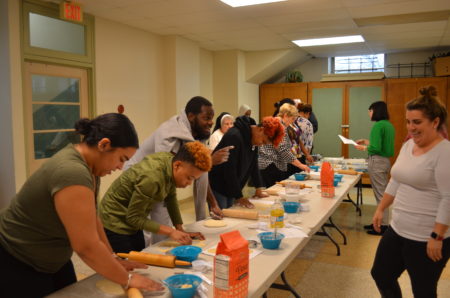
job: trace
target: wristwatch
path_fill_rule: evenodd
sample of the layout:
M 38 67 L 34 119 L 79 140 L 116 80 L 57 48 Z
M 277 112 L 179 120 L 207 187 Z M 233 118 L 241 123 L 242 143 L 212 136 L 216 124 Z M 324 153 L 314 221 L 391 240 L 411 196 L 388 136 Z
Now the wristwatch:
M 444 237 L 435 233 L 436 232 L 432 232 L 430 236 L 432 237 L 430 238 L 432 238 L 439 241 L 443 241 L 444 239 Z

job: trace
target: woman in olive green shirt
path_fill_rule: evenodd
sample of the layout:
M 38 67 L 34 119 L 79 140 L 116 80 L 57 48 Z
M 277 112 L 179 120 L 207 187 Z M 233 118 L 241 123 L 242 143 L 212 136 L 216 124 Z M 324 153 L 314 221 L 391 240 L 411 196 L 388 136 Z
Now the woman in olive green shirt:
M 77 281 L 71 259 L 74 250 L 84 262 L 101 275 L 126 287 L 134 287 L 147 290 L 160 290 L 163 286 L 139 274 L 131 274 L 126 271 L 147 266 L 141 264 L 127 262 L 114 257 L 101 223 L 96 214 L 96 197 L 99 186 L 99 178 L 121 168 L 125 162 L 134 154 L 138 145 L 138 138 L 133 125 L 127 117 L 121 114 L 103 114 L 92 120 L 82 119 L 75 124 L 75 130 L 83 136 L 82 143 L 74 145 L 70 144 L 47 161 L 31 176 L 27 180 L 8 208 L 0 212 L 0 297 L 42 297 Z
M 188 142 L 183 145 L 175 156 L 171 153 L 163 152 L 148 155 L 141 161 L 124 172 L 112 184 L 106 193 L 99 206 L 99 214 L 105 228 L 106 234 L 115 252 L 139 251 L 145 248 L 143 230 L 159 234 L 163 234 L 182 244 L 191 244 L 191 238 L 205 239 L 201 233 L 185 233 L 181 224 L 183 224 L 176 195 L 176 188 L 185 188 L 211 168 L 211 153 L 201 142 Z M 154 205 L 163 201 L 166 205 L 172 222 L 175 228 L 160 224 L 147 218 Z
M 377 203 L 378 205 L 382 198 L 388 182 L 388 177 L 391 165 L 389 158 L 394 155 L 394 143 L 395 131 L 393 126 L 389 121 L 389 116 L 386 103 L 382 101 L 378 101 L 371 104 L 369 108 L 369 115 L 372 121 L 376 122 L 372 128 L 370 134 L 370 140 L 362 139 L 355 141 L 360 145 L 356 145 L 356 149 L 368 152 L 368 171 L 372 187 Z M 389 211 L 386 209 L 383 216 L 381 232 L 376 232 L 371 224 L 364 226 L 368 234 L 377 235 L 383 234 L 389 223 Z

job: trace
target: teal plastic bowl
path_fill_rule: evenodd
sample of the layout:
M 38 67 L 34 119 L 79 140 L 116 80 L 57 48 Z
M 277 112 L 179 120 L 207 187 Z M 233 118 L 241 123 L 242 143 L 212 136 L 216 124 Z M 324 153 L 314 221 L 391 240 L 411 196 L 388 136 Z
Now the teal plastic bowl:
M 338 181 L 340 180 L 335 178 L 334 181 L 334 187 L 337 187 L 340 181 Z
M 175 255 L 177 259 L 185 261 L 191 262 L 197 259 L 198 255 L 201 253 L 202 249 L 196 246 L 188 245 L 184 245 L 186 246 L 180 246 L 173 248 L 170 252 L 170 254 Z
M 341 174 L 334 174 L 334 179 L 339 181 L 340 183 L 342 181 L 343 177 L 343 175 Z
M 178 275 L 173 275 L 164 280 L 165 285 L 166 284 L 174 298 L 190 298 L 194 296 L 198 287 L 201 283 L 202 279 L 196 275 L 190 274 L 176 274 Z M 190 287 L 182 287 L 190 284 Z
M 262 232 L 264 233 L 259 233 L 258 236 L 260 238 L 263 248 L 268 249 L 278 249 L 283 238 L 285 237 L 284 234 L 278 233 L 277 232 L 276 237 L 275 239 L 275 234 L 272 232 Z
M 287 213 L 297 213 L 300 206 L 300 203 L 298 202 L 283 202 L 284 211 Z
M 295 173 L 294 176 L 297 181 L 304 181 L 306 178 L 307 174 L 303 173 Z
M 318 171 L 320 167 L 321 166 L 309 166 L 310 170 L 315 171 L 313 172 L 318 172 Z

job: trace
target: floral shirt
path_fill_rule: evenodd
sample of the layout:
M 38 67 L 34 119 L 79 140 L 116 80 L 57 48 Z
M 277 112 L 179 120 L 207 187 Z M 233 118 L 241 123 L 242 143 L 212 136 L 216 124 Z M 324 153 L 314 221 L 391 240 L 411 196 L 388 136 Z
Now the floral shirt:
M 299 116 L 295 122 L 296 125 L 300 128 L 301 132 L 300 138 L 304 145 L 306 149 L 308 149 L 310 153 L 313 143 L 313 127 L 311 123 L 308 119 Z

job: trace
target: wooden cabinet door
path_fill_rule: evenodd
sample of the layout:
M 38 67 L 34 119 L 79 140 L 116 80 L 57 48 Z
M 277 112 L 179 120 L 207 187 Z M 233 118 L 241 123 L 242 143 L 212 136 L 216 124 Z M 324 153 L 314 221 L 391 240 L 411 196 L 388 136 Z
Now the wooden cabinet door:
M 266 116 L 272 116 L 275 110 L 274 104 L 279 101 L 285 98 L 297 99 L 301 99 L 305 104 L 307 101 L 307 93 L 308 83 L 282 83 L 280 84 L 264 84 L 260 86 L 260 119 Z
M 386 98 L 390 119 L 395 129 L 395 154 L 391 161 L 394 162 L 402 146 L 407 135 L 406 122 L 406 109 L 405 107 L 407 102 L 420 96 L 419 90 L 423 87 L 426 87 L 432 85 L 437 88 L 438 96 L 444 104 L 448 101 L 447 97 L 448 89 L 447 78 L 438 78 L 434 77 L 432 78 L 422 78 L 400 79 L 386 79 Z
M 260 86 L 260 119 L 266 116 L 272 116 L 275 110 L 274 105 L 275 103 L 283 98 L 283 87 L 279 84 L 264 84 Z

